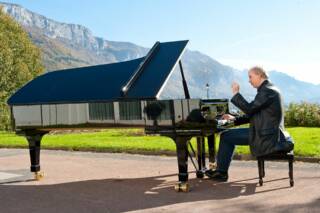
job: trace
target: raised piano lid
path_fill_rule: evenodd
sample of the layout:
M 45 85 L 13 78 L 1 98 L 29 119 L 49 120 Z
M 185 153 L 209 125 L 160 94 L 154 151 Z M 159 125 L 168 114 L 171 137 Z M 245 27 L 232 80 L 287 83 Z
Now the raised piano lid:
M 127 92 L 126 97 L 121 97 L 121 89 L 127 83 L 144 60 L 145 57 L 123 62 L 101 65 L 62 70 L 46 73 L 29 82 L 9 98 L 8 105 L 25 105 L 48 104 L 77 103 L 99 102 L 120 100 L 127 99 L 157 99 L 170 75 L 180 59 L 188 42 L 188 40 L 182 41 L 167 42 L 161 43 L 156 53 L 143 69 L 143 70 Z

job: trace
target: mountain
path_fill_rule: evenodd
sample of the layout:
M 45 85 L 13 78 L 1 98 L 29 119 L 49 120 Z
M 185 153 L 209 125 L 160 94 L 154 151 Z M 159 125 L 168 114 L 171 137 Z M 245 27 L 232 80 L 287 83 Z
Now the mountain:
M 298 80 L 284 73 L 283 73 L 276 71 L 270 71 L 269 73 L 271 81 L 280 88 L 284 97 L 286 102 L 292 102 L 303 101 L 316 102 L 320 103 L 320 86 Z
M 32 12 L 16 4 L 0 3 L 3 7 L 3 11 L 12 17 L 24 27 L 29 34 L 34 43 L 42 49 L 44 63 L 48 71 L 74 67 L 84 66 L 122 61 L 145 56 L 147 49 L 128 42 L 116 42 L 104 40 L 103 38 L 95 37 L 89 29 L 81 25 L 61 23 L 47 18 L 41 15 Z
M 142 47 L 129 42 L 110 41 L 99 37 L 95 37 L 89 29 L 81 25 L 61 23 L 30 11 L 18 5 L 0 2 L 3 7 L 3 10 L 23 26 L 35 44 L 42 49 L 43 55 L 43 61 L 47 71 L 76 67 L 117 62 L 142 57 L 147 53 L 148 48 Z M 236 81 L 240 83 L 242 92 L 246 98 L 253 99 L 256 91 L 249 84 L 246 70 L 238 70 L 222 64 L 208 56 L 200 52 L 187 50 L 182 59 L 186 78 L 192 98 L 205 98 L 207 94 L 206 84 L 209 83 L 209 98 L 231 98 L 231 82 Z M 310 83 L 300 81 L 286 74 L 276 71 L 269 71 L 270 79 L 279 87 L 283 94 L 286 103 L 292 102 L 305 101 L 320 102 L 320 85 L 314 85 Z M 160 98 L 183 98 L 183 92 L 180 71 L 176 69 L 168 81 Z

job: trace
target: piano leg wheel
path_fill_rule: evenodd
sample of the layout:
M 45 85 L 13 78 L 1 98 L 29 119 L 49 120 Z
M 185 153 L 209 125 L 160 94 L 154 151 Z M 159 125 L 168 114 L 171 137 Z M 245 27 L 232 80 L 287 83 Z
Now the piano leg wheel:
M 199 178 L 203 178 L 204 177 L 204 173 L 201 171 L 197 171 L 196 173 L 196 177 Z
M 44 177 L 44 172 L 42 172 L 38 171 L 40 172 L 35 172 L 34 175 L 35 180 L 39 181 L 40 180 Z
M 179 183 L 175 184 L 174 188 L 176 192 L 189 192 L 189 184 L 185 182 L 181 182 L 183 183 Z

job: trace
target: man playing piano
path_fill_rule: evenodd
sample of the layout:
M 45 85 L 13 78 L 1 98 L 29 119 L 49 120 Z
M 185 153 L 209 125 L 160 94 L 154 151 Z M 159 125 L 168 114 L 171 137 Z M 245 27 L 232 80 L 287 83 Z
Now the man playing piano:
M 286 142 L 286 137 L 284 129 L 284 112 L 282 104 L 282 99 L 279 91 L 268 79 L 266 72 L 261 67 L 253 67 L 248 71 L 249 83 L 255 88 L 257 88 L 257 93 L 254 99 L 251 103 L 247 102 L 239 92 L 240 88 L 239 84 L 234 82 L 232 85 L 232 91 L 233 95 L 231 102 L 245 113 L 243 116 L 236 116 L 229 114 L 223 115 L 223 119 L 232 120 L 238 125 L 246 123 L 250 124 L 249 128 L 238 128 L 230 129 L 222 133 L 220 137 L 220 141 L 219 150 L 217 156 L 217 166 L 216 170 L 210 170 L 206 171 L 206 175 L 210 178 L 219 181 L 228 181 L 228 171 L 232 158 L 235 147 L 235 145 L 249 145 L 252 155 L 257 157 L 279 151 L 291 151 L 293 148 L 293 143 Z

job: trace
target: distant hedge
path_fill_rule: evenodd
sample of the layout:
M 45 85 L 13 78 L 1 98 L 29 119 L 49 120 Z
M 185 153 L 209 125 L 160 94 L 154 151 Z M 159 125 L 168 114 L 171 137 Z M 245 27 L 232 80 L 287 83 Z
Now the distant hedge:
M 288 107 L 285 114 L 285 125 L 288 126 L 294 126 L 315 127 L 320 127 L 320 106 L 319 104 L 303 102 L 301 103 L 291 103 Z

